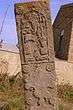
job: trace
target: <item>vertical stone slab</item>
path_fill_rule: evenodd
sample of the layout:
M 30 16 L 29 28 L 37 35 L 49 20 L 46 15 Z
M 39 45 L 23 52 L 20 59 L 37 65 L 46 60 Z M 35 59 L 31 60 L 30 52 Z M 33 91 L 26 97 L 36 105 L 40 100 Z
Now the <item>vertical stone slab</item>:
M 19 43 L 21 60 L 22 70 L 24 81 L 25 99 L 25 110 L 57 110 L 56 105 L 56 77 L 54 63 L 54 59 L 53 42 L 52 30 L 51 25 L 50 12 L 48 8 L 48 4 L 46 2 L 42 2 L 40 1 L 38 2 L 20 3 L 15 5 L 15 9 L 16 21 L 17 31 Z

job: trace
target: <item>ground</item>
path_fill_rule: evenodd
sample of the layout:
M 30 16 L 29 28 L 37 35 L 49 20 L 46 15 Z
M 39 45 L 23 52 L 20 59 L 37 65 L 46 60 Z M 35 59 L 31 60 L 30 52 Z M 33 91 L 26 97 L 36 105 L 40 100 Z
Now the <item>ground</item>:
M 57 73 L 58 82 L 59 84 L 64 83 L 62 84 L 70 83 L 68 84 L 73 85 L 73 63 L 70 63 L 64 60 L 61 60 L 56 58 L 55 61 L 56 75 Z
M 16 75 L 8 76 L 7 74 L 3 75 L 5 74 L 2 75 L 1 73 L 0 78 L 0 110 L 24 110 L 24 98 L 25 100 L 24 93 L 24 84 L 23 82 L 21 73 L 19 73 Z M 56 58 L 55 63 L 57 76 L 59 80 L 58 81 L 58 87 L 57 85 L 58 94 L 59 110 L 73 110 L 73 79 L 72 75 L 73 69 L 73 65 L 72 63 L 68 63 L 68 62 L 57 59 Z

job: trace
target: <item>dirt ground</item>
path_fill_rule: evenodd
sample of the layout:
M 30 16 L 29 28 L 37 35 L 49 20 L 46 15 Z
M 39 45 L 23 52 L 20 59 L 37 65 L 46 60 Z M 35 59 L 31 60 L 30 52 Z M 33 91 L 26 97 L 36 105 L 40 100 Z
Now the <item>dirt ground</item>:
M 69 83 L 71 85 L 73 85 L 73 63 L 68 63 L 67 61 L 61 60 L 56 58 L 55 61 L 56 75 L 57 73 L 58 82 L 59 84 L 64 83 L 62 84 Z

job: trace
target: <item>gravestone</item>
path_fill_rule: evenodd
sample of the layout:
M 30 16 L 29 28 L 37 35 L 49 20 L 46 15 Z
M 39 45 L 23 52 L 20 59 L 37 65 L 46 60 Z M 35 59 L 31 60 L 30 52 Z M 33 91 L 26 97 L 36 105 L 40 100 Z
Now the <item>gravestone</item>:
M 21 3 L 15 4 L 15 12 L 16 22 L 17 32 L 19 44 L 20 53 L 21 61 L 22 71 L 24 82 L 25 101 L 25 110 L 57 110 L 56 101 L 56 93 L 57 95 L 56 88 L 56 78 L 54 62 L 54 58 L 53 41 L 52 29 L 51 25 L 50 12 L 48 8 L 48 3 L 44 1 L 35 1 L 33 2 L 25 3 Z

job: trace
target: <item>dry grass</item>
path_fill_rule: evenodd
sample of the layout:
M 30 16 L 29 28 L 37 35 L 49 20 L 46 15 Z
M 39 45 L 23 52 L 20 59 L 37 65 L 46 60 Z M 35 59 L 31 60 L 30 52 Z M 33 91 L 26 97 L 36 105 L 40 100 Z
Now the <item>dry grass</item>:
M 22 78 L 19 74 L 16 76 L 7 76 L 7 74 L 3 75 L 0 75 L 0 110 L 24 110 L 24 104 L 25 106 L 24 101 L 24 94 L 23 83 Z M 62 102 L 60 103 L 59 106 L 59 110 L 73 110 L 73 109 L 70 108 L 71 104 L 68 108 L 68 104 L 71 103 L 73 103 L 73 87 L 68 84 L 64 84 L 66 85 L 58 85 L 58 98 L 60 98 Z M 67 102 L 67 105 L 66 103 L 64 104 L 63 102 Z M 72 105 L 73 107 L 73 104 Z
M 12 76 L 10 77 L 5 74 L 6 75 L 0 75 L 0 110 L 24 110 L 24 93 L 23 86 L 22 77 L 16 76 L 18 77 Z
M 70 102 L 73 103 L 73 86 L 68 85 L 70 84 L 66 84 L 64 85 L 58 85 L 58 97 L 62 99 Z
M 68 85 L 70 84 L 67 84 L 63 85 L 58 85 L 58 97 L 60 100 L 59 106 L 59 110 L 73 110 L 73 86 Z

